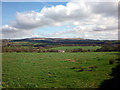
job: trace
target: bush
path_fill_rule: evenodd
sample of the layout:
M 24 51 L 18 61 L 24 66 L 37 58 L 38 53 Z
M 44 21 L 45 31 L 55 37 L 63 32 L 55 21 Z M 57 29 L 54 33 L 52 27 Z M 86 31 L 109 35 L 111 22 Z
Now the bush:
M 109 64 L 113 64 L 114 62 L 114 60 L 110 59 L 109 62 Z

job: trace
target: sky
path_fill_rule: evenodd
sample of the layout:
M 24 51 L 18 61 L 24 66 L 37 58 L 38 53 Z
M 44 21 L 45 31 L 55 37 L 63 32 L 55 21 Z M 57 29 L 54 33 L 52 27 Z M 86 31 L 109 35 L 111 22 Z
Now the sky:
M 101 40 L 117 40 L 118 38 L 118 3 L 116 2 L 93 2 L 75 1 L 73 0 L 69 2 L 3 2 L 2 5 L 2 34 L 0 34 L 4 39 L 18 39 L 35 37 L 46 38 L 79 38 Z

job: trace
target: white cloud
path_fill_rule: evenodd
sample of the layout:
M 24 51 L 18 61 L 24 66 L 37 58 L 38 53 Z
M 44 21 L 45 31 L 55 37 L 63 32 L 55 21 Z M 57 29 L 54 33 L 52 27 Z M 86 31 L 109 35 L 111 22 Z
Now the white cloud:
M 41 11 L 41 12 L 30 11 L 28 12 L 17 12 L 16 15 L 16 19 L 10 23 L 10 25 L 3 26 L 3 35 L 4 37 L 13 36 L 14 33 L 16 35 L 13 37 L 23 37 L 28 35 L 28 36 L 32 35 L 32 31 L 37 28 L 39 27 L 56 26 L 61 26 L 67 24 L 71 24 L 76 26 L 73 28 L 69 28 L 69 30 L 63 32 L 59 31 L 60 32 L 51 33 L 47 35 L 43 35 L 45 36 L 49 36 L 50 37 L 54 36 L 59 37 L 63 37 L 73 35 L 70 37 L 79 37 L 84 38 L 103 39 L 116 39 L 117 37 L 117 22 L 118 24 L 117 15 L 118 11 L 117 10 L 117 3 L 96 3 L 80 2 L 76 2 L 72 1 L 68 3 L 67 2 L 66 6 L 61 5 L 53 6 L 49 8 L 44 7 Z M 98 36 L 95 36 L 96 35 Z

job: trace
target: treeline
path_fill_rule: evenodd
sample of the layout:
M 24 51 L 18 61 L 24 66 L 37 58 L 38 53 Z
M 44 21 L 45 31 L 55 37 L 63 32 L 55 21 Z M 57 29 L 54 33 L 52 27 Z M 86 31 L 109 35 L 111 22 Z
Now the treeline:
M 120 50 L 120 45 L 118 44 L 104 44 L 106 45 L 101 45 L 103 46 L 99 49 L 95 50 L 95 52 L 108 52 L 115 51 L 119 52 Z
M 90 52 L 89 48 L 88 50 L 83 50 L 82 48 L 69 50 L 65 49 L 67 50 L 53 50 L 49 49 L 49 50 L 44 49 L 40 49 L 28 48 L 2 48 L 2 52 L 14 52 L 18 53 L 23 52 L 36 52 L 40 53 L 43 52 L 63 52 L 61 51 L 68 52 Z
M 23 52 L 38 52 L 39 50 L 38 49 L 30 48 L 6 48 L 2 47 L 2 52 L 18 52 L 16 53 Z
M 16 41 L 14 41 L 4 40 L 2 44 L 2 52 L 39 52 L 37 53 L 44 52 L 59 52 L 59 50 L 49 50 L 54 47 L 67 46 L 98 46 L 102 47 L 100 49 L 92 50 L 90 49 L 84 50 L 81 48 L 69 50 L 67 50 L 67 49 L 63 51 L 68 52 L 105 52 L 116 51 L 120 51 L 120 45 L 119 41 L 96 41 L 96 40 L 92 42 L 90 43 L 89 44 L 90 40 L 85 40 L 87 41 L 81 40 L 81 42 L 86 42 L 86 44 L 84 43 L 80 43 L 80 41 L 78 45 L 78 42 L 76 45 L 75 43 L 73 44 L 68 43 L 70 44 L 54 44 L 49 42 L 50 43 L 41 43 L 43 44 L 38 43 L 34 43 L 30 40 L 29 42 L 24 44 L 21 44 L 22 42 L 20 44 L 16 44 L 12 43 Z M 63 43 L 66 43 L 70 41 L 71 40 L 66 41 L 68 40 L 64 41 L 66 40 L 61 40 L 66 42 Z M 73 42 L 77 41 L 75 40 L 71 41 Z M 34 44 L 28 43 L 30 42 L 31 42 Z M 42 40 L 45 42 L 47 42 L 47 41 Z M 95 42 L 97 42 L 97 45 L 96 43 L 92 43 Z M 33 42 L 37 42 L 39 41 L 35 41 Z M 101 42 L 104 44 L 99 43 Z M 59 41 L 58 43 L 60 43 Z
M 68 49 L 62 51 L 67 52 L 113 52 L 111 51 L 119 52 L 120 50 L 120 45 L 116 44 L 113 45 L 102 45 L 100 49 L 93 50 L 87 49 L 88 50 L 84 50 L 81 48 L 68 50 Z M 42 47 L 32 48 L 34 47 L 24 48 L 8 48 L 2 47 L 2 52 L 18 52 L 16 53 L 23 52 L 39 52 L 37 53 L 44 52 L 60 52 L 60 50 L 52 50 L 49 48 L 50 49 L 46 49 Z

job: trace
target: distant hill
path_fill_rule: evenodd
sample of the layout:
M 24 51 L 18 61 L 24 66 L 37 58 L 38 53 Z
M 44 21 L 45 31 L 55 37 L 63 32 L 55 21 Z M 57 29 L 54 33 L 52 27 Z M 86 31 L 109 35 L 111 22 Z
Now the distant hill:
M 71 44 L 103 44 L 104 42 L 103 41 L 95 40 L 86 39 L 78 38 L 24 38 L 26 39 L 22 39 L 10 40 L 10 42 L 32 42 L 41 43 L 45 45 L 57 45 L 68 44 L 66 45 Z
M 2 40 L 2 42 L 7 42 L 5 43 L 10 42 L 26 42 L 39 43 L 43 43 L 41 44 L 45 46 L 48 45 L 94 45 L 92 44 L 97 45 L 101 45 L 107 42 L 110 42 L 114 44 L 119 44 L 120 42 L 119 40 L 119 42 L 116 40 L 94 40 L 90 39 L 76 38 L 27 38 L 23 39 L 13 39 L 15 40 L 11 39 L 12 40 L 8 39 L 10 40 L 6 39 Z
M 100 46 L 100 47 L 104 45 L 108 45 L 107 47 L 112 45 L 117 46 L 118 46 L 119 43 L 120 45 L 120 40 L 119 42 L 116 40 L 92 40 L 88 39 L 74 38 L 28 38 L 24 39 L 18 39 L 14 40 L 16 39 L 12 40 L 14 39 L 9 40 L 11 39 L 6 39 L 2 40 L 2 47 L 4 52 L 14 51 L 14 49 L 19 51 L 19 47 L 20 48 L 24 51 L 26 52 L 26 48 L 30 49 L 27 51 L 32 51 L 30 50 L 34 51 L 34 48 L 37 52 L 38 49 L 46 49 L 55 47 L 64 46 Z M 15 49 L 16 48 L 18 49 Z
M 29 40 L 85 40 L 87 39 L 79 38 L 26 38 Z

